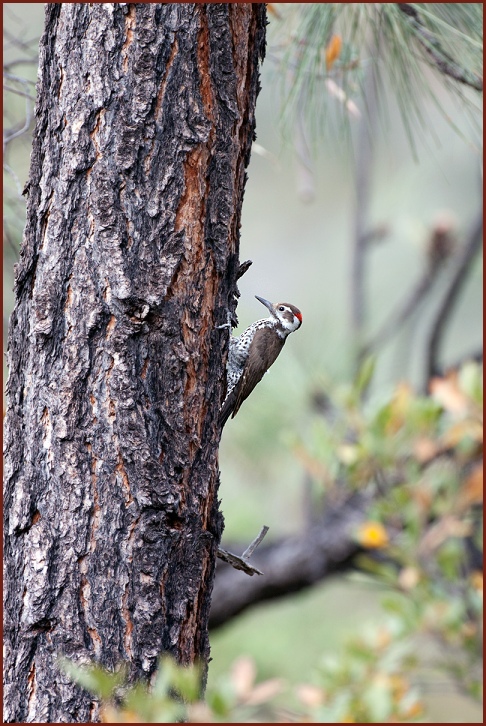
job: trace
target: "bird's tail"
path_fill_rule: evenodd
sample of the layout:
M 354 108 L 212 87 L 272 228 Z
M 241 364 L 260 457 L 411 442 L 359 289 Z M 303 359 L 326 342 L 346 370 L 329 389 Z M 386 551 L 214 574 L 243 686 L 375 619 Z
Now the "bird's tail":
M 219 418 L 219 422 L 220 428 L 223 428 L 226 422 L 231 415 L 233 411 L 236 401 L 236 396 L 234 388 L 227 396 L 220 410 Z

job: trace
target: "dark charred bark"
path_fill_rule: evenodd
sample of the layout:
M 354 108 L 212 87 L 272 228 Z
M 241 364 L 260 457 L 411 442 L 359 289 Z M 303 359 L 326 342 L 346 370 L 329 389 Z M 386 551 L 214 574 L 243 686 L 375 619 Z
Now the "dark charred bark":
M 234 308 L 242 198 L 253 135 L 259 60 L 264 54 L 265 8 L 264 4 L 67 4 L 47 4 L 45 31 L 40 43 L 40 68 L 26 230 L 16 277 L 16 306 L 10 324 L 8 400 L 5 441 L 5 722 L 84 722 L 98 719 L 97 704 L 58 671 L 55 658 L 63 654 L 79 662 L 95 660 L 109 667 L 128 660 L 132 678 L 152 676 L 161 652 L 171 652 L 182 664 L 209 657 L 207 629 L 216 553 L 223 525 L 218 506 L 218 410 L 222 396 L 228 329 L 216 330 Z

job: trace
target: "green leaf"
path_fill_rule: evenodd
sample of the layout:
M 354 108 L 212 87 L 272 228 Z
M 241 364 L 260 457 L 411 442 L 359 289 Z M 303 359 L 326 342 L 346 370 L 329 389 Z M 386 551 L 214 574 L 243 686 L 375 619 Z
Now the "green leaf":
M 376 356 L 369 355 L 363 361 L 357 373 L 353 386 L 354 392 L 358 399 L 361 398 L 371 382 L 376 368 Z
M 459 371 L 459 385 L 462 391 L 478 405 L 482 407 L 483 403 L 483 393 L 482 368 L 483 367 L 472 361 L 464 364 Z
M 166 695 L 170 690 L 174 690 L 185 700 L 189 702 L 195 701 L 199 697 L 201 690 L 201 669 L 198 665 L 184 666 L 177 663 L 174 659 L 169 656 L 163 656 L 159 661 L 157 674 L 153 689 L 153 692 L 159 695 Z
M 116 673 L 111 673 L 100 666 L 91 664 L 89 665 L 79 665 L 65 658 L 60 658 L 58 662 L 60 669 L 64 671 L 73 681 L 95 695 L 103 699 L 109 699 L 112 695 L 114 690 L 122 685 L 126 680 L 126 667 L 120 667 Z
M 209 706 L 216 716 L 223 717 L 229 715 L 232 705 L 233 698 L 230 700 L 226 694 L 221 691 L 221 689 L 211 691 L 207 694 L 206 699 Z
M 385 679 L 377 677 L 369 684 L 362 697 L 364 704 L 368 707 L 371 721 L 381 723 L 385 722 L 392 712 L 393 702 L 390 688 Z

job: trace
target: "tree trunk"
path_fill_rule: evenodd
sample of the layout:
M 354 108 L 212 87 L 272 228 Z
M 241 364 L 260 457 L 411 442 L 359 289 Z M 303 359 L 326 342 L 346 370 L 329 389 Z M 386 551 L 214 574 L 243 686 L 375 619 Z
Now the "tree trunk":
M 259 60 L 265 52 L 265 6 L 261 4 L 65 4 L 47 4 L 45 31 L 40 44 L 40 70 L 24 244 L 16 273 L 16 306 L 10 323 L 8 400 L 5 440 L 5 722 L 82 722 L 98 720 L 98 704 L 57 670 L 56 658 L 62 654 L 80 663 L 93 659 L 112 669 L 122 660 L 129 662 L 131 678 L 152 677 L 161 652 L 169 652 L 183 663 L 209 659 L 208 621 L 216 555 L 223 524 L 218 508 L 218 410 L 222 398 L 228 331 L 215 329 L 234 311 L 242 197 L 253 136 Z

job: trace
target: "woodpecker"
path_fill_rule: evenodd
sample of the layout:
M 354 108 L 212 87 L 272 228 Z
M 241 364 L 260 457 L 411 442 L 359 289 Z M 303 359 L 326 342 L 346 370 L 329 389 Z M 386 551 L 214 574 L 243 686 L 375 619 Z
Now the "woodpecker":
M 220 411 L 220 426 L 223 427 L 229 417 L 234 417 L 242 404 L 274 362 L 282 349 L 289 334 L 297 330 L 302 325 L 302 315 L 299 309 L 288 303 L 273 303 L 259 296 L 254 296 L 271 311 L 269 317 L 255 321 L 238 337 L 234 336 L 230 337 L 227 367 L 227 394 Z

